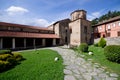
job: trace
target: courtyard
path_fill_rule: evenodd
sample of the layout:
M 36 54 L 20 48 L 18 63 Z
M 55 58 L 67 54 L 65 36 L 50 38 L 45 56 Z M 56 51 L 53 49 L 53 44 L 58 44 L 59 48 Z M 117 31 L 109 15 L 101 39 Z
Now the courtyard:
M 85 52 L 85 56 L 84 54 L 79 54 L 75 51 L 71 49 L 67 49 L 67 47 L 63 46 L 65 47 L 61 46 L 63 47 L 54 47 L 39 49 L 41 50 L 37 49 L 21 51 L 20 52 L 26 60 L 22 61 L 21 64 L 20 64 L 13 68 L 9 70 L 2 73 L 0 73 L 0 79 L 5 80 L 25 80 L 61 80 L 119 80 L 119 70 L 118 73 L 102 65 L 100 64 L 102 63 L 97 62 L 97 60 L 95 61 L 89 58 L 93 57 L 92 56 L 88 56 Z M 54 60 L 56 56 L 57 58 L 58 56 L 58 60 L 56 61 Z M 116 68 L 120 66 L 119 64 L 117 64 L 113 66 L 117 66 Z M 87 60 L 85 59 L 88 58 Z M 114 63 L 109 63 L 112 64 Z M 103 59 L 102 57 L 101 59 Z M 95 56 L 96 58 L 96 55 Z M 98 60 L 99 62 L 99 59 Z

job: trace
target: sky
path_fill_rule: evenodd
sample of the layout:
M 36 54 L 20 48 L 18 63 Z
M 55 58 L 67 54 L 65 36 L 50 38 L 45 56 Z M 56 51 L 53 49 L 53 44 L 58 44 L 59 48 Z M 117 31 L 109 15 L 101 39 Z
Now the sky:
M 99 17 L 104 14 L 108 12 L 109 10 L 113 11 L 115 10 L 120 11 L 120 0 L 0 0 L 0 22 L 5 22 L 21 24 L 29 25 L 34 26 L 42 27 L 46 27 L 55 22 L 63 19 L 70 18 L 70 13 L 74 11 L 79 9 L 79 10 L 83 9 L 83 10 L 87 11 L 87 19 L 90 20 L 94 19 L 95 18 Z

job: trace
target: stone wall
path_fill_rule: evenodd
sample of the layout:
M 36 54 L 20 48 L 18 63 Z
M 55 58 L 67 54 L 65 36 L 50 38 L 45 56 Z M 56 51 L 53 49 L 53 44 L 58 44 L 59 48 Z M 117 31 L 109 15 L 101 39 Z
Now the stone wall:
M 106 41 L 107 39 L 107 45 L 120 45 L 120 37 L 113 37 L 115 38 L 111 37 L 113 38 L 105 38 Z M 99 37 L 98 39 L 94 39 L 94 43 L 97 43 L 100 39 Z
M 80 29 L 81 25 L 80 27 L 81 21 L 81 19 L 79 19 L 74 21 L 70 23 L 69 22 L 69 27 L 71 31 L 70 34 L 70 45 L 76 46 L 80 45 L 81 41 L 80 37 L 81 39 L 81 27 Z

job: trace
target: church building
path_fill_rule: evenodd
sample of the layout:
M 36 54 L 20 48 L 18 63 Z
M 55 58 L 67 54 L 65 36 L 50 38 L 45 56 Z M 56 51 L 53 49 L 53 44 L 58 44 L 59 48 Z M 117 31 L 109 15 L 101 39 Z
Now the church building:
M 59 35 L 61 42 L 60 40 L 60 44 L 66 44 L 72 46 L 70 47 L 74 46 L 78 46 L 82 43 L 86 43 L 91 44 L 93 40 L 91 39 L 93 38 L 92 35 L 92 30 L 91 23 L 90 21 L 86 19 L 86 13 L 88 13 L 84 10 L 77 10 L 75 11 L 70 14 L 71 18 L 72 19 L 66 19 L 58 21 L 55 23 L 49 26 L 48 28 L 53 30 L 55 33 L 55 34 Z
M 0 49 L 19 49 L 17 50 L 24 49 L 32 48 L 47 47 L 52 46 L 65 45 L 69 45 L 70 47 L 74 46 L 78 46 L 82 43 L 86 43 L 91 44 L 93 40 L 92 33 L 92 29 L 90 21 L 86 19 L 86 13 L 88 13 L 84 10 L 76 10 L 70 14 L 71 18 L 72 19 L 66 19 L 58 21 L 51 25 L 46 28 L 32 26 L 17 24 L 2 22 L 0 22 Z

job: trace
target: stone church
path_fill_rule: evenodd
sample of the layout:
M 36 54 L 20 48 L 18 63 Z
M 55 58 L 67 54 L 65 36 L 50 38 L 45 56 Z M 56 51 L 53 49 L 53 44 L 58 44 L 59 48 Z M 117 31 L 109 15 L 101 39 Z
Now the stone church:
M 92 36 L 92 28 L 91 23 L 90 21 L 86 19 L 86 13 L 88 13 L 84 10 L 77 10 L 75 11 L 70 14 L 71 18 L 72 19 L 66 19 L 58 21 L 48 27 L 48 28 L 53 30 L 57 36 L 58 35 L 59 35 L 61 39 L 60 38 L 60 43 L 61 45 L 66 44 L 72 46 L 78 46 L 82 43 L 86 43 L 91 44 L 93 40 L 91 39 L 93 39 Z

